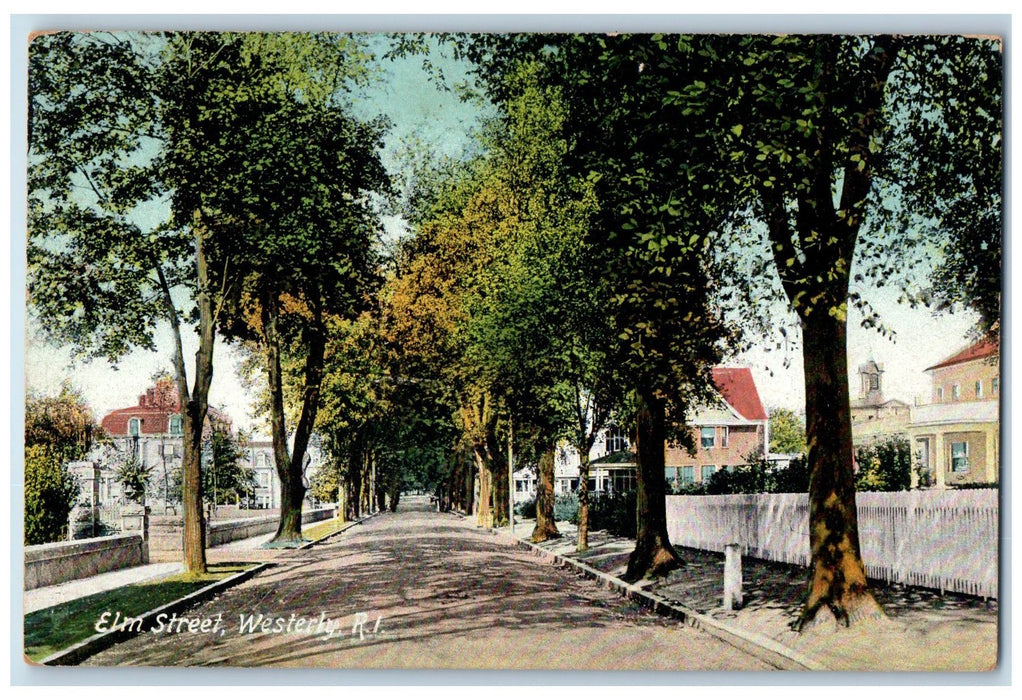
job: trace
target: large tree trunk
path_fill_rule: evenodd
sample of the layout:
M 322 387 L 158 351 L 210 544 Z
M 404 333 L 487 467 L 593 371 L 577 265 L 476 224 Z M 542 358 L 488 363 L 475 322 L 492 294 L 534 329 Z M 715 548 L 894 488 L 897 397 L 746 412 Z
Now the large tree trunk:
M 313 319 L 304 330 L 306 355 L 301 415 L 295 427 L 293 449 L 288 453 L 283 397 L 283 379 L 281 365 L 281 339 L 279 333 L 279 298 L 272 292 L 265 296 L 262 310 L 263 332 L 271 401 L 271 428 L 276 466 L 281 482 L 281 512 L 277 531 L 269 546 L 288 546 L 301 543 L 302 511 L 306 490 L 304 479 L 305 459 L 318 410 L 326 341 L 321 312 L 316 304 L 312 304 Z
M 556 526 L 554 512 L 555 447 L 551 445 L 543 452 L 539 461 L 536 503 L 536 524 L 531 537 L 532 542 L 540 542 L 556 538 L 561 536 Z
M 578 537 L 576 550 L 581 553 L 589 549 L 588 537 L 590 522 L 590 501 L 589 486 L 590 460 L 589 449 L 584 446 L 578 449 L 580 458 L 579 473 L 578 508 Z
M 278 328 L 279 312 L 277 295 L 272 292 L 264 296 L 262 308 L 263 339 L 270 396 L 270 424 L 276 470 L 281 483 L 281 511 L 277 530 L 273 538 L 265 547 L 301 545 L 301 508 L 305 493 L 305 488 L 302 482 L 301 463 L 293 463 L 288 449 L 283 397 L 283 382 L 281 360 L 281 345 Z
M 509 505 L 510 495 L 506 453 L 497 439 L 496 432 L 496 417 L 488 427 L 486 446 L 486 465 L 489 472 L 489 478 L 491 494 L 492 527 L 502 527 L 510 524 L 510 509 Z
M 666 524 L 665 463 L 665 402 L 651 390 L 642 388 L 637 391 L 638 408 L 636 418 L 637 489 L 636 521 L 637 525 L 636 546 L 630 557 L 624 580 L 633 582 L 644 578 L 663 575 L 683 563 L 668 539 Z
M 803 319 L 803 351 L 805 374 L 808 456 L 810 471 L 809 499 L 810 511 L 809 529 L 811 554 L 810 575 L 806 605 L 798 623 L 798 629 L 819 618 L 821 610 L 829 610 L 837 620 L 849 624 L 866 617 L 882 615 L 882 610 L 869 590 L 859 545 L 853 466 L 853 452 L 847 366 L 846 322 L 820 310 Z

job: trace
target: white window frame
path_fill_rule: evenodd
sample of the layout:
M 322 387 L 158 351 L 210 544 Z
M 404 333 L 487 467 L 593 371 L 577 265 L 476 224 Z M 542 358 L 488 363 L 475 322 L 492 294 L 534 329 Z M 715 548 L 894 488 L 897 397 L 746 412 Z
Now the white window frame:
M 174 414 L 169 417 L 168 430 L 171 435 L 178 436 L 183 435 L 183 419 L 181 415 Z
M 951 443 L 951 448 L 950 471 L 953 473 L 969 473 L 969 445 L 968 441 L 955 441 Z M 964 454 L 959 455 L 958 459 L 964 459 L 964 465 L 961 469 L 955 462 L 956 458 L 955 454 L 956 446 L 963 445 Z
M 961 385 L 956 383 L 952 385 L 952 390 L 951 395 L 952 401 L 957 401 L 961 399 Z
M 713 427 L 701 427 L 700 432 L 700 447 L 703 449 L 714 449 L 716 446 L 716 429 Z M 706 445 L 707 435 L 707 431 L 711 431 L 709 436 L 710 444 Z
M 130 418 L 128 422 L 128 437 L 140 437 L 141 433 L 141 419 L 137 418 Z
M 720 448 L 729 448 L 729 426 L 721 426 L 721 433 Z
M 976 398 L 980 399 L 983 398 L 983 384 L 982 380 L 977 380 L 975 383 L 975 388 Z
M 700 474 L 700 478 L 703 483 L 708 482 L 716 471 L 716 465 L 701 465 Z

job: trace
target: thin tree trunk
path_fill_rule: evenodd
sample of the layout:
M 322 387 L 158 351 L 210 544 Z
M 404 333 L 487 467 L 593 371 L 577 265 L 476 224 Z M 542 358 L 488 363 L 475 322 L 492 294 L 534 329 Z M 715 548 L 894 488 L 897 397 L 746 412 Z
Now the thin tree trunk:
M 806 606 L 796 626 L 800 629 L 818 618 L 822 610 L 829 609 L 837 620 L 848 624 L 867 617 L 883 616 L 883 612 L 870 591 L 860 552 L 854 482 L 850 403 L 847 376 L 846 322 L 821 311 L 803 320 L 803 352 L 805 373 L 808 457 L 810 468 L 809 498 L 811 563 Z
M 578 508 L 578 538 L 576 550 L 581 553 L 589 549 L 588 537 L 590 522 L 590 501 L 589 486 L 590 460 L 589 449 L 584 446 L 578 449 L 580 458 L 579 473 Z
M 555 448 L 551 444 L 542 454 L 539 461 L 536 503 L 536 523 L 531 538 L 532 542 L 540 542 L 561 537 L 556 525 L 554 511 Z
M 649 577 L 660 576 L 681 565 L 682 561 L 669 541 L 666 526 L 666 501 L 664 472 L 665 456 L 665 402 L 652 391 L 642 388 L 637 391 L 638 407 L 636 418 L 637 493 L 636 517 L 637 521 L 636 546 L 630 557 L 624 580 L 632 582 Z
M 489 465 L 486 464 L 485 447 L 480 444 L 473 447 L 473 453 L 479 476 L 479 498 L 477 518 L 477 524 L 481 527 L 492 528 L 494 524 L 493 511 L 491 506 L 492 492 L 490 483 L 491 475 Z
M 492 527 L 502 527 L 510 524 L 509 509 L 509 500 L 510 494 L 506 455 L 502 445 L 498 442 L 496 432 L 496 416 L 495 413 L 487 428 L 485 465 L 489 471 L 489 479 L 491 494 Z

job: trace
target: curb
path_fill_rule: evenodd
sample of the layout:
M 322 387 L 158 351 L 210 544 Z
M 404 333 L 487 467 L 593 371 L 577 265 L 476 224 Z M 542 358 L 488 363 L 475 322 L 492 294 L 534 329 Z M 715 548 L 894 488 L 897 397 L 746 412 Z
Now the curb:
M 115 629 L 96 634 L 63 650 L 54 653 L 36 662 L 29 661 L 33 664 L 51 666 L 66 666 L 79 664 L 87 658 L 117 643 L 128 639 L 141 633 L 141 628 L 150 628 L 157 615 L 174 613 L 206 599 L 228 588 L 241 583 L 273 566 L 274 562 L 264 562 L 249 569 L 223 579 L 164 605 L 146 612 L 133 619 L 143 621 L 136 627 L 140 629 Z
M 239 584 L 274 566 L 275 562 L 263 562 L 249 569 L 223 579 L 155 609 L 145 612 L 133 619 L 142 620 L 137 629 L 114 629 L 94 635 L 63 650 L 54 653 L 38 661 L 28 661 L 36 665 L 57 666 L 65 666 L 76 665 L 95 654 L 141 633 L 141 628 L 149 628 L 158 615 L 174 613 L 203 601 L 222 591 Z M 293 551 L 304 550 L 342 533 L 377 514 L 373 513 L 359 520 L 351 521 L 342 529 L 315 540 L 306 543 Z
M 671 602 L 661 596 L 644 590 L 636 584 L 631 584 L 565 555 L 555 553 L 527 540 L 493 530 L 495 535 L 506 542 L 525 547 L 550 563 L 570 567 L 595 580 L 626 598 L 634 601 L 656 613 L 679 621 L 684 624 L 707 633 L 730 645 L 782 670 L 791 671 L 824 671 L 829 670 L 817 661 L 760 634 L 728 625 L 680 604 Z

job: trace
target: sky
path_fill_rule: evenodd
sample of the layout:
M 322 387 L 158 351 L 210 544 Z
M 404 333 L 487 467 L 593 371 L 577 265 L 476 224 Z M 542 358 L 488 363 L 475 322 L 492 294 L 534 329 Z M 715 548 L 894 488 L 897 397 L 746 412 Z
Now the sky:
M 910 402 L 929 395 L 929 379 L 923 370 L 969 344 L 968 333 L 975 319 L 969 314 L 935 316 L 926 309 L 913 310 L 896 303 L 894 291 L 887 287 L 862 290 L 895 336 L 887 339 L 874 330 L 859 328 L 861 318 L 853 311 L 849 319 L 849 367 L 853 375 L 858 365 L 872 359 L 885 365 L 884 395 Z M 397 154 L 404 142 L 413 137 L 443 155 L 458 156 L 470 143 L 468 132 L 479 124 L 481 113 L 476 106 L 462 102 L 452 91 L 438 91 L 421 69 L 419 58 L 380 63 L 384 75 L 356 104 L 363 117 L 383 112 L 394 124 L 386 140 L 384 163 L 394 171 L 399 165 Z M 68 349 L 52 347 L 39 340 L 37 320 L 28 317 L 24 359 L 27 389 L 51 394 L 67 379 L 84 392 L 98 418 L 115 409 L 133 405 L 149 384 L 152 374 L 171 367 L 169 352 L 134 352 L 114 368 L 104 361 L 74 362 Z M 797 346 L 777 351 L 770 340 L 727 362 L 731 365 L 747 365 L 752 369 L 764 405 L 802 411 L 804 404 L 801 352 Z M 215 372 L 210 397 L 212 404 L 225 408 L 239 428 L 260 430 L 249 410 L 250 392 L 236 373 L 238 356 L 231 346 L 218 341 L 214 358 Z M 449 62 L 439 61 L 453 82 L 464 77 L 464 70 Z M 401 220 L 389 216 L 385 223 L 392 236 L 401 234 Z M 157 347 L 170 348 L 170 332 L 164 328 L 158 334 Z M 186 359 L 194 356 L 195 338 L 184 337 Z M 782 306 L 774 309 L 779 319 L 789 312 Z M 859 382 L 851 381 L 854 400 Z

